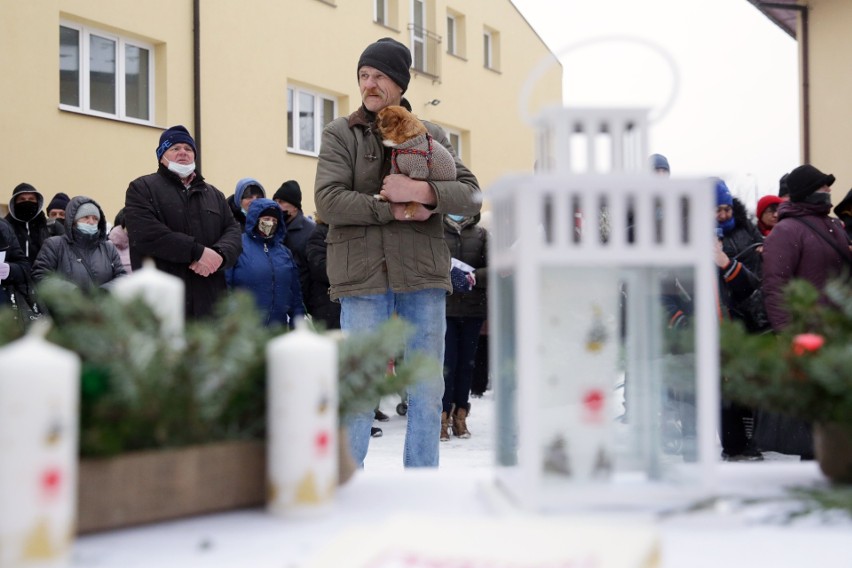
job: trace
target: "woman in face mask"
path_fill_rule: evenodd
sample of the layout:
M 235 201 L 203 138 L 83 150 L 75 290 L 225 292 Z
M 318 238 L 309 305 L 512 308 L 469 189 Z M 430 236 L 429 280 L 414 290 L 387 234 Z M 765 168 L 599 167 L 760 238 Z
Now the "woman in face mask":
M 72 199 L 67 206 L 65 222 L 65 235 L 48 238 L 39 252 L 33 267 L 33 279 L 39 281 L 49 274 L 56 274 L 85 290 L 108 288 L 115 279 L 126 274 L 118 251 L 112 243 L 107 240 L 106 223 L 102 209 L 94 200 L 85 196 L 79 196 Z
M 242 252 L 233 268 L 226 270 L 226 280 L 230 290 L 242 289 L 251 293 L 266 325 L 287 325 L 293 328 L 295 319 L 305 315 L 300 283 L 298 267 L 290 250 L 284 246 L 286 228 L 280 207 L 271 199 L 257 198 L 250 203 L 247 211 L 245 228 L 242 238 Z

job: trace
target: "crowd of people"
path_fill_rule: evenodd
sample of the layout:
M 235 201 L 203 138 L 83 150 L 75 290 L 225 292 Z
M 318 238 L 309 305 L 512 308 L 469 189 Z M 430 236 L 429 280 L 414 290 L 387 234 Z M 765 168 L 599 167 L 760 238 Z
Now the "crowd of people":
M 715 179 L 717 233 L 718 239 L 713 255 L 719 274 L 719 313 L 724 317 L 741 321 L 750 333 L 770 333 L 783 331 L 789 320 L 783 297 L 784 286 L 794 279 L 805 279 L 822 291 L 829 279 L 852 274 L 852 225 L 839 220 L 849 216 L 852 190 L 834 210 L 838 218 L 829 217 L 832 210 L 831 187 L 835 180 L 833 175 L 823 173 L 812 165 L 802 165 L 781 177 L 777 195 L 765 195 L 758 200 L 754 214 L 750 213 L 743 202 L 732 194 L 723 180 Z M 723 459 L 734 461 L 755 461 L 763 459 L 762 451 L 774 451 L 813 459 L 813 449 L 810 425 L 802 421 L 722 400 L 720 431 Z M 673 329 L 683 325 L 692 312 L 690 292 L 663 297 Z M 668 161 L 656 154 L 650 159 L 657 172 L 668 173 Z M 684 435 L 690 426 L 684 424 Z
M 450 151 L 455 161 L 455 179 L 417 179 L 391 171 L 394 150 L 383 144 L 374 126 L 377 112 L 392 105 L 409 106 L 404 96 L 410 80 L 411 53 L 405 45 L 386 37 L 369 45 L 358 58 L 356 76 L 363 104 L 352 114 L 332 120 L 324 130 L 314 186 L 317 210 L 312 219 L 303 212 L 301 187 L 296 180 L 285 180 L 270 198 L 260 180 L 241 178 L 229 197 L 207 182 L 196 166 L 197 147 L 188 129 L 179 125 L 164 130 L 156 148 L 157 170 L 130 181 L 124 204 L 109 230 L 105 212 L 93 198 L 56 193 L 45 209 L 43 195 L 29 183 L 20 183 L 12 192 L 8 215 L 0 223 L 0 304 L 8 304 L 16 295 L 33 296 L 34 285 L 52 273 L 89 292 L 107 288 L 151 258 L 160 270 L 179 277 L 185 283 L 185 316 L 190 319 L 209 317 L 217 301 L 233 289 L 249 291 L 266 325 L 290 326 L 308 314 L 325 328 L 355 332 L 374 329 L 389 317 L 403 317 L 416 327 L 404 346 L 406 353 L 422 352 L 443 363 L 443 372 L 414 384 L 405 395 L 407 423 L 403 460 L 406 467 L 437 467 L 441 441 L 469 438 L 470 396 L 485 391 L 483 346 L 487 338 L 487 232 L 480 224 L 481 195 L 476 176 L 458 159 L 442 127 L 424 121 L 430 138 Z M 788 323 L 782 300 L 783 286 L 793 278 L 805 278 L 820 288 L 852 264 L 848 231 L 852 230 L 852 192 L 833 210 L 846 224 L 830 216 L 832 176 L 805 164 L 782 177 L 779 194 L 761 197 L 753 217 L 721 180 L 715 180 L 719 242 L 713 254 L 719 270 L 719 295 L 728 316 L 744 320 L 754 334 L 781 330 Z M 761 459 L 761 449 L 776 449 L 755 435 L 760 410 L 725 404 L 720 435 L 725 459 Z M 363 464 L 377 417 L 385 416 L 377 409 L 344 418 L 355 463 Z M 676 328 L 689 315 L 689 306 L 672 306 L 669 323 Z M 657 153 L 651 157 L 651 170 L 669 176 L 669 160 Z M 808 428 L 774 417 L 777 428 Z M 813 450 L 806 447 L 795 450 L 807 458 Z
M 130 181 L 123 206 L 109 229 L 104 209 L 91 197 L 58 193 L 44 209 L 44 197 L 34 186 L 22 182 L 13 191 L 8 214 L 0 223 L 0 305 L 10 304 L 18 297 L 35 298 L 37 284 L 49 275 L 59 276 L 69 284 L 91 293 L 104 290 L 151 258 L 158 269 L 183 280 L 185 317 L 191 320 L 210 317 L 217 302 L 233 289 L 250 292 L 265 325 L 290 327 L 307 315 L 323 326 L 353 332 L 372 329 L 394 315 L 415 325 L 404 352 L 418 351 L 444 362 L 447 344 L 447 371 L 417 383 L 406 394 L 407 433 L 403 459 L 406 467 L 437 466 L 439 443 L 445 433 L 448 415 L 454 416 L 453 431 L 460 440 L 471 436 L 465 421 L 477 347 L 486 311 L 485 231 L 478 226 L 481 203 L 479 183 L 454 152 L 442 127 L 426 122 L 431 140 L 449 150 L 456 165 L 453 180 L 414 179 L 390 170 L 393 150 L 382 143 L 373 127 L 377 112 L 390 105 L 410 106 L 403 96 L 410 81 L 411 54 L 406 46 L 388 37 L 367 46 L 357 62 L 357 78 L 363 105 L 351 115 L 333 120 L 324 131 L 315 184 L 317 211 L 312 218 L 302 211 L 302 190 L 297 180 L 285 180 L 270 197 L 259 179 L 242 178 L 228 197 L 207 181 L 196 166 L 197 146 L 190 132 L 179 124 L 163 131 L 155 151 L 156 171 Z M 363 464 L 375 418 L 387 416 L 376 411 L 346 418 L 354 458 Z M 470 288 L 452 295 L 450 247 L 469 267 Z

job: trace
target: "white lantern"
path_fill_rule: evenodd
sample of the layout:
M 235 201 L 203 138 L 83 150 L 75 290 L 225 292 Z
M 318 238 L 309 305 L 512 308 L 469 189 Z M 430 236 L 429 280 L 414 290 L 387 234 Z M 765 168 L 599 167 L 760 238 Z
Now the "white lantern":
M 338 368 L 337 345 L 335 341 L 308 330 L 305 321 L 300 321 L 297 329 L 267 343 L 267 417 L 268 509 L 275 514 L 290 516 L 312 515 L 329 510 L 338 484 L 338 383 Z
M 183 332 L 185 313 L 185 286 L 183 281 L 179 278 L 161 271 L 157 269 L 152 259 L 146 259 L 142 268 L 133 272 L 128 276 L 116 279 L 113 284 L 111 290 L 117 297 L 127 300 L 140 296 L 158 317 L 161 321 L 163 334 L 167 336 L 176 337 L 182 336 Z
M 498 411 L 498 484 L 520 505 L 531 508 L 555 508 L 659 505 L 702 496 L 712 489 L 718 416 L 718 321 L 715 314 L 717 273 L 712 255 L 715 224 L 713 184 L 708 180 L 668 179 L 649 172 L 644 109 L 551 109 L 539 121 L 539 174 L 506 177 L 486 192 L 493 205 L 493 234 L 489 249 L 491 357 Z M 663 297 L 670 286 L 675 294 L 688 294 L 695 310 L 692 330 L 671 338 L 663 313 Z M 626 381 L 627 423 L 615 420 L 622 411 L 620 385 Z
M 47 324 L 36 322 L 27 336 L 0 349 L 0 566 L 5 568 L 67 566 L 75 532 L 80 374 L 80 362 L 77 355 L 45 341 L 42 336 Z

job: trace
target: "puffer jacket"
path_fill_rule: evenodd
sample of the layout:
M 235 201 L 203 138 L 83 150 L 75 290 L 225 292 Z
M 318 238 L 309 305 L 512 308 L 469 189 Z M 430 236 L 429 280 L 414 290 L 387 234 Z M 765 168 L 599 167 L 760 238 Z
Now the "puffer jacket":
M 444 236 L 452 257 L 457 259 L 473 267 L 475 271 L 476 284 L 470 292 L 464 293 L 454 293 L 447 298 L 446 311 L 446 317 L 487 317 L 487 231 L 478 225 L 480 215 L 463 219 L 459 224 L 445 215 L 444 224 Z
M 841 222 L 828 216 L 830 204 L 821 205 L 799 202 L 786 202 L 779 205 L 778 211 L 779 221 L 766 239 L 763 257 L 763 285 L 764 301 L 768 317 L 773 329 L 780 332 L 789 322 L 789 315 L 784 308 L 783 289 L 791 279 L 800 278 L 807 280 L 821 291 L 830 278 L 839 276 L 852 260 L 847 235 Z M 824 236 L 837 244 L 837 248 L 846 253 L 844 258 L 827 242 L 812 229 L 795 218 L 804 219 L 818 230 Z
M 472 216 L 479 212 L 481 205 L 481 192 L 475 177 L 456 157 L 457 181 L 428 181 L 436 195 L 435 214 L 425 221 L 395 221 L 390 204 L 375 198 L 381 189 L 383 179 L 390 171 L 391 149 L 382 144 L 372 125 L 375 115 L 362 108 L 348 117 L 337 118 L 327 125 L 323 132 L 315 185 L 315 197 L 319 215 L 329 224 L 327 263 L 332 300 L 347 296 L 386 293 L 389 289 L 397 293 L 439 288 L 450 292 L 450 255 L 444 239 L 442 214 L 451 213 Z M 427 122 L 426 126 L 433 138 L 454 153 L 442 128 Z
M 293 325 L 294 319 L 305 314 L 299 278 L 299 272 L 292 254 L 283 244 L 286 233 L 286 229 L 279 206 L 271 199 L 259 198 L 250 203 L 246 220 L 246 228 L 242 236 L 242 252 L 234 267 L 226 270 L 226 279 L 230 289 L 245 289 L 251 293 L 266 325 L 276 324 Z M 268 208 L 274 209 L 278 223 L 276 230 L 270 237 L 265 237 L 255 230 L 261 213 Z
M 127 191 L 125 204 L 126 224 L 130 241 L 131 261 L 134 271 L 140 268 L 145 257 L 153 258 L 158 269 L 181 278 L 185 285 L 185 315 L 189 320 L 210 315 L 216 302 L 227 290 L 224 271 L 235 264 L 242 250 L 242 241 L 240 227 L 229 209 L 224 195 L 197 173 L 187 190 L 178 176 L 161 164 L 156 173 L 140 177 L 130 183 Z M 206 277 L 201 276 L 190 270 L 189 265 L 200 258 L 206 246 L 223 256 L 223 262 L 218 272 Z
M 722 240 L 723 250 L 728 257 L 742 262 L 754 276 L 761 278 L 762 272 L 762 262 L 761 253 L 756 249 L 763 244 L 764 237 L 757 228 L 749 219 L 744 204 L 738 199 L 734 197 L 732 207 L 735 224 L 734 228 L 723 236 Z
M 37 283 L 51 273 L 56 273 L 83 289 L 93 289 L 99 287 L 108 288 L 114 279 L 126 275 L 119 253 L 111 241 L 107 241 L 106 222 L 102 209 L 93 199 L 83 196 L 76 196 L 70 201 L 66 209 L 65 235 L 50 237 L 42 246 L 33 268 L 33 278 Z M 97 234 L 87 236 L 76 228 L 74 219 L 79 208 L 87 202 L 97 206 L 100 215 Z

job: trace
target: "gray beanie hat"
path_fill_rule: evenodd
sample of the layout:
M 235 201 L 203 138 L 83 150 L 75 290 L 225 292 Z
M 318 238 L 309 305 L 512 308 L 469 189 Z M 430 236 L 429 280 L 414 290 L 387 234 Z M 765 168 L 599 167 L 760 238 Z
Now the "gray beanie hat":
M 88 202 L 81 205 L 77 210 L 75 217 L 75 221 L 87 216 L 93 215 L 100 219 L 100 213 L 98 208 L 93 202 Z

